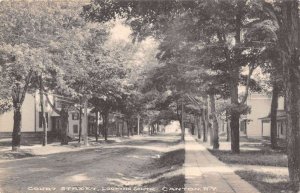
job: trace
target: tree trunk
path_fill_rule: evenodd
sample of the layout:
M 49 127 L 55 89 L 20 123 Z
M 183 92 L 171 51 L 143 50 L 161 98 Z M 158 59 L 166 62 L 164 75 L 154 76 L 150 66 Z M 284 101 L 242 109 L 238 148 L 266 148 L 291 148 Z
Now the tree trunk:
M 226 130 L 227 136 L 226 141 L 229 141 L 227 142 L 231 141 L 231 132 L 230 125 L 228 117 L 228 112 L 226 109 Z
M 231 118 L 230 122 L 231 134 L 231 149 L 232 153 L 239 153 L 240 151 L 239 138 L 239 125 L 240 113 L 238 109 L 240 105 L 239 102 L 238 88 L 239 84 L 240 72 L 240 63 L 242 52 L 241 54 L 241 49 L 238 48 L 234 49 L 235 55 L 234 60 L 232 60 L 229 58 L 225 59 L 229 62 L 230 66 L 230 73 L 231 77 L 230 86 L 230 96 L 232 108 L 231 111 Z M 245 1 L 238 1 L 237 4 L 237 10 L 235 20 L 235 37 L 236 45 L 239 45 L 241 42 L 241 38 L 243 10 L 245 3 Z
M 79 144 L 81 142 L 82 130 L 82 107 L 80 103 L 79 112 Z
M 184 105 L 182 100 L 181 109 L 181 140 L 184 141 L 185 139 L 185 133 L 184 118 Z
M 231 115 L 230 127 L 231 129 L 231 151 L 234 153 L 238 153 L 240 152 L 239 143 L 239 122 L 240 114 L 236 112 L 232 112 Z
M 41 122 L 42 120 L 43 136 L 42 145 L 45 146 L 47 145 L 47 133 L 46 120 L 44 108 L 44 102 L 43 91 L 43 87 L 42 76 L 40 76 L 39 79 L 39 90 L 40 102 L 40 106 L 42 115 L 42 119 Z
M 15 103 L 13 104 L 14 108 L 14 121 L 12 137 L 12 151 L 18 151 L 20 149 L 21 135 L 21 122 L 22 118 L 21 113 L 21 105 L 19 103 Z
M 106 142 L 107 140 L 108 135 L 108 131 L 109 117 L 109 112 L 107 111 L 106 110 L 103 114 L 103 126 L 104 138 Z
M 143 135 L 144 131 L 144 119 L 140 119 L 139 127 L 140 125 L 139 129 L 141 130 L 139 130 L 141 135 Z
M 202 124 L 203 132 L 203 142 L 207 142 L 207 128 L 208 124 L 207 126 L 206 123 L 205 119 L 206 115 L 205 116 L 206 113 L 206 109 L 203 109 L 201 118 L 202 122 L 201 120 Z
M 152 133 L 154 136 L 155 132 L 155 128 L 156 130 L 155 124 L 155 122 L 152 127 Z
M 300 104 L 300 92 L 299 87 L 300 81 L 299 62 L 300 37 L 299 14 L 299 2 L 296 0 L 292 0 L 290 1 L 284 1 L 281 3 L 282 7 L 282 18 L 281 33 L 279 37 L 279 40 L 281 47 L 288 57 L 288 59 L 283 60 L 283 62 L 286 92 L 285 94 L 287 115 L 287 146 L 288 164 L 289 176 L 291 184 L 297 192 L 299 190 L 300 176 L 300 124 L 299 116 Z
M 192 116 L 194 117 L 193 121 L 194 129 L 194 133 L 198 139 L 199 134 L 198 123 L 198 119 L 196 115 Z
M 124 129 L 124 121 L 122 119 L 122 124 L 121 128 L 122 132 L 122 138 L 124 134 L 123 135 Z
M 213 130 L 212 125 L 210 120 L 208 124 L 209 125 L 208 129 L 209 133 L 209 137 L 210 145 L 213 146 L 213 139 L 214 133 L 213 135 Z
M 226 130 L 227 134 L 226 141 L 229 141 L 227 142 L 231 141 L 231 133 L 230 124 L 228 120 L 226 123 Z
M 154 128 L 153 123 L 151 123 L 150 128 L 150 135 L 154 134 L 153 133 L 153 126 Z
M 87 111 L 88 105 L 88 100 L 86 96 L 84 98 L 84 120 L 83 135 L 84 145 L 87 146 L 88 146 L 88 140 L 89 128 L 88 113 L 88 109 Z
M 192 123 L 191 124 L 191 134 L 194 135 L 195 135 L 195 126 L 194 122 Z
M 231 114 L 230 118 L 231 118 L 230 122 L 231 134 L 231 149 L 232 153 L 238 153 L 240 152 L 239 141 L 239 126 L 240 112 L 236 109 L 234 109 L 239 107 L 238 94 L 238 81 L 239 73 L 238 69 L 235 69 L 233 74 L 235 75 L 231 84 L 231 104 L 233 108 L 231 110 Z
M 129 130 L 131 126 L 130 125 L 130 121 L 127 121 L 127 134 L 128 138 L 130 135 Z
M 130 130 L 130 134 L 132 137 L 134 132 L 133 131 L 133 127 L 131 127 Z M 134 123 L 130 124 L 133 125 L 133 124 Z
M 208 99 L 206 95 L 204 98 L 205 104 L 205 108 L 204 113 L 205 111 L 204 116 L 205 126 L 206 140 L 207 142 L 207 138 L 208 132 L 212 131 L 210 129 L 209 123 L 210 125 L 209 121 L 208 110 Z
M 197 120 L 196 118 L 197 124 L 196 122 L 197 126 L 197 135 L 198 139 L 201 139 L 201 120 L 200 116 L 197 116 Z
M 214 136 L 212 124 L 212 117 L 211 112 L 212 114 L 211 110 L 213 110 L 207 107 L 210 105 L 211 107 L 211 101 L 210 104 L 208 103 L 208 99 L 207 98 L 205 99 L 207 104 L 206 104 L 208 111 L 208 119 L 209 123 L 208 124 L 209 128 L 208 126 L 209 137 L 209 141 L 211 146 L 213 146 L 213 140 Z M 210 99 L 210 94 L 209 97 Z
M 64 106 L 63 104 L 60 115 L 61 119 L 60 123 L 61 125 L 61 145 L 67 145 L 68 143 L 68 134 L 67 136 L 68 132 L 68 111 Z
M 98 141 L 98 125 L 99 113 L 97 110 L 95 113 L 96 120 L 95 121 L 95 137 L 97 143 Z
M 219 130 L 218 121 L 217 121 L 215 105 L 215 96 L 212 94 L 209 95 L 210 99 L 210 106 L 212 118 L 212 122 L 213 122 L 212 127 L 213 133 L 212 131 L 213 135 L 213 149 L 219 149 L 219 135 L 218 137 Z
M 300 146 L 299 142 L 300 144 L 299 134 L 300 136 L 299 127 L 299 100 L 300 94 L 298 89 L 299 83 L 296 82 L 292 72 L 291 71 L 291 75 L 290 80 L 287 85 L 286 93 L 287 105 L 287 120 L 288 130 L 287 143 L 288 165 L 290 181 L 297 191 L 299 189 L 300 175 L 300 151 L 299 153 Z
M 279 88 L 276 82 L 277 81 L 274 81 L 273 86 L 272 96 L 271 107 L 271 112 L 270 116 L 271 120 L 271 127 L 270 131 L 271 141 L 271 145 L 272 149 L 276 149 L 277 147 L 277 116 L 278 102 Z

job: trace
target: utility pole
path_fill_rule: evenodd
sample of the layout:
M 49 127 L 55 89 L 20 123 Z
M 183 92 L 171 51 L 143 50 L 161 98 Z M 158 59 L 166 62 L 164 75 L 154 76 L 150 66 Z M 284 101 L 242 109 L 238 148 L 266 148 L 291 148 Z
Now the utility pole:
M 141 117 L 138 113 L 137 117 L 138 125 L 138 130 L 137 128 L 138 132 L 138 135 L 140 135 L 140 119 Z
M 87 146 L 88 146 L 88 118 L 87 109 L 88 101 L 86 97 L 84 100 L 84 118 L 83 133 L 84 145 Z

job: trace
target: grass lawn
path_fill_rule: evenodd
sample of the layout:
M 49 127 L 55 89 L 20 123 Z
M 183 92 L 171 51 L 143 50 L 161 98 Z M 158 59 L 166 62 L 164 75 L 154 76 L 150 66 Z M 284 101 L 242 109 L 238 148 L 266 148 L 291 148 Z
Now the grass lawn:
M 274 152 L 274 153 L 262 150 L 261 151 L 257 151 L 241 150 L 240 154 L 233 154 L 228 150 L 209 150 L 212 154 L 218 157 L 218 159 L 226 163 L 231 164 L 255 165 L 268 166 L 272 166 L 287 167 L 287 157 L 286 155 L 282 153 Z
M 287 175 L 275 174 L 272 172 L 262 172 L 251 170 L 236 170 L 235 173 L 237 174 L 243 179 L 247 181 L 259 190 L 260 192 L 265 193 L 293 193 L 292 189 L 289 185 L 288 181 L 288 177 Z
M 293 192 L 288 182 L 287 157 L 285 150 L 285 148 L 280 148 L 276 150 L 271 150 L 269 141 L 265 139 L 253 139 L 249 138 L 241 137 L 240 144 L 240 154 L 232 154 L 230 150 L 230 143 L 225 141 L 223 137 L 221 137 L 220 142 L 220 150 L 214 150 L 206 144 L 209 151 L 221 161 L 231 166 L 235 171 L 235 173 L 258 189 L 261 193 L 286 193 Z

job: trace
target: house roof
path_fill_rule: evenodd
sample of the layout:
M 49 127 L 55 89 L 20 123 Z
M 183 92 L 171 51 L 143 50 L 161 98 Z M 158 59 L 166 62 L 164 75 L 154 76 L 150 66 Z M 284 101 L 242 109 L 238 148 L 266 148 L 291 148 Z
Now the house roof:
M 277 120 L 285 120 L 286 118 L 286 114 L 285 110 L 277 110 Z M 260 120 L 265 121 L 270 121 L 271 117 L 271 116 L 270 112 L 269 115 L 264 117 L 259 118 Z

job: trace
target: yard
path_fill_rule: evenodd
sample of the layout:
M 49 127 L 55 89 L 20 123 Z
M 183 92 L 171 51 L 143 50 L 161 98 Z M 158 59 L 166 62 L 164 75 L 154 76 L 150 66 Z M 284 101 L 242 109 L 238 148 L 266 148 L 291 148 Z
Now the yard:
M 269 141 L 265 139 L 254 139 L 242 137 L 241 138 L 240 148 L 241 150 L 240 154 L 232 154 L 230 150 L 230 142 L 226 142 L 222 136 L 220 142 L 220 150 L 214 150 L 207 145 L 208 150 L 220 160 L 225 163 L 229 165 L 234 169 L 235 173 L 239 175 L 243 179 L 247 181 L 255 187 L 262 193 L 272 193 L 293 192 L 288 182 L 287 156 L 284 148 L 280 148 L 277 150 L 273 150 L 271 149 Z

